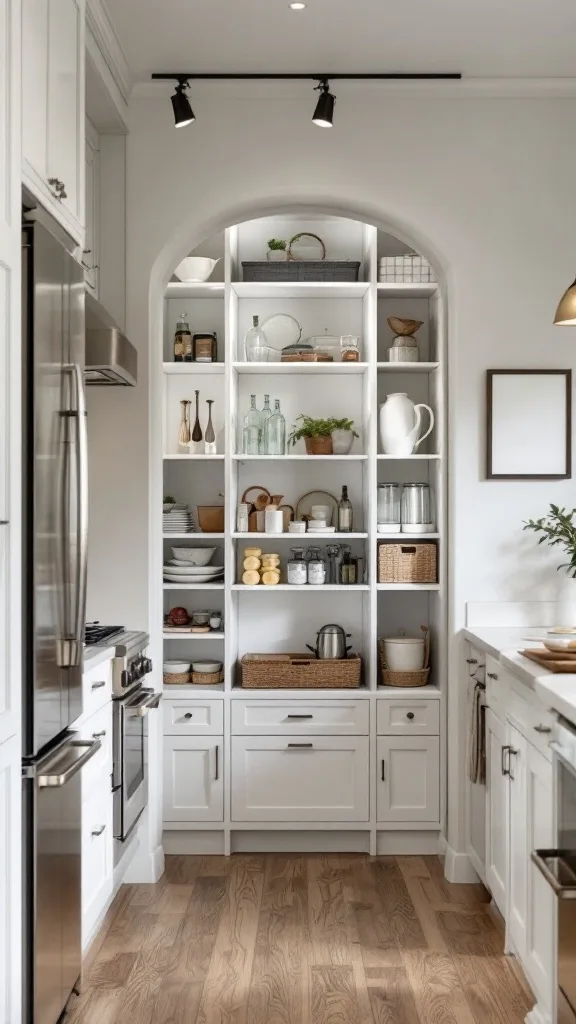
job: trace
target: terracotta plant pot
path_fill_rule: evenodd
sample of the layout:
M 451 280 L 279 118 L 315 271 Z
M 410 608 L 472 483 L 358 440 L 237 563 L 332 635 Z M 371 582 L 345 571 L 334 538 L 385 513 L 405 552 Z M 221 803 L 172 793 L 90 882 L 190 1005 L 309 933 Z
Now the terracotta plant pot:
M 332 439 L 330 435 L 322 435 L 315 437 L 304 437 L 306 452 L 309 455 L 333 455 L 333 450 Z

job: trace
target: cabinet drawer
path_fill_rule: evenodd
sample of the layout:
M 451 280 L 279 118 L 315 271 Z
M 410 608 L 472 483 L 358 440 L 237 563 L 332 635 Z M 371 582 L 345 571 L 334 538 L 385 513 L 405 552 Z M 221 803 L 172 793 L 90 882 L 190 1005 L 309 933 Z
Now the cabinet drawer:
M 490 655 L 486 655 L 486 701 L 487 705 L 501 720 L 505 720 L 507 698 L 509 686 L 508 675 L 506 671 L 502 668 L 499 661 Z
M 82 945 L 85 949 L 102 915 L 106 909 L 113 890 L 113 839 L 112 830 L 113 824 L 112 795 L 110 791 L 102 792 L 96 791 L 82 807 Z
M 193 698 L 172 700 L 164 698 L 163 703 L 163 726 L 165 735 L 196 735 L 223 734 L 223 700 L 197 700 Z
M 78 730 L 79 738 L 86 740 L 99 739 L 101 743 L 101 748 L 88 762 L 82 770 L 82 799 L 83 803 L 93 795 L 94 791 L 101 793 L 105 790 L 112 801 L 112 784 L 111 780 L 113 755 L 112 740 L 112 703 L 110 702 L 85 721 Z
M 304 741 L 301 735 L 294 734 L 284 737 L 232 737 L 232 819 L 236 821 L 316 822 L 367 821 L 369 814 L 368 737 L 346 737 L 308 736 Z
M 439 699 L 413 699 L 407 698 L 395 699 L 391 698 L 377 700 L 377 733 L 384 735 L 437 735 L 439 731 Z
M 511 687 L 509 692 L 507 704 L 507 715 L 509 719 L 530 744 L 550 760 L 552 756 L 549 744 L 553 736 L 554 717 L 530 694 L 525 697 L 520 695 L 515 688 Z
M 302 701 L 256 700 L 245 701 L 237 700 L 232 701 L 232 733 L 239 735 L 243 734 L 264 735 L 316 734 L 325 733 L 331 735 L 347 734 L 352 735 L 369 735 L 369 702 L 365 700 L 344 699 L 319 701 L 310 700 Z
M 112 690 L 112 668 L 111 659 L 83 673 L 82 683 L 83 691 L 83 712 L 81 718 L 82 723 L 111 700 Z

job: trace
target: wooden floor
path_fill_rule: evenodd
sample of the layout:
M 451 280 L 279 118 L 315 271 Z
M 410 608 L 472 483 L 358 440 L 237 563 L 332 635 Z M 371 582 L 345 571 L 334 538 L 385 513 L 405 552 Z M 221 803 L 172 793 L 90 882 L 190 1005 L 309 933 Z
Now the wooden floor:
M 483 886 L 446 884 L 439 860 L 433 857 L 407 857 L 238 855 L 233 857 L 167 857 L 165 875 L 157 885 L 124 886 L 117 903 L 118 911 L 85 977 L 82 994 L 72 1008 L 66 1024 L 362 1024 L 520 1024 L 533 1003 L 513 959 L 503 956 L 503 935 L 492 919 Z

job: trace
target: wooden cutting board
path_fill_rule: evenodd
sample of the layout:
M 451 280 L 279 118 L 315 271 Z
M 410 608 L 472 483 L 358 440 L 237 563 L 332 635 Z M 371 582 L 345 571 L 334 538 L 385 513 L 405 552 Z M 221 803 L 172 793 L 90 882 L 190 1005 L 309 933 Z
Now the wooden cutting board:
M 518 653 L 554 673 L 571 673 L 576 674 L 576 652 L 554 652 L 546 650 L 543 651 L 531 649 L 518 651 Z

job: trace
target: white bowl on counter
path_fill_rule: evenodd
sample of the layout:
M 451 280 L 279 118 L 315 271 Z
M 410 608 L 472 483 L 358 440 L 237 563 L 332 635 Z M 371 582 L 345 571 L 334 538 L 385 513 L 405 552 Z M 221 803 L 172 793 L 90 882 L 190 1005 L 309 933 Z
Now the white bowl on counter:
M 391 671 L 408 672 L 422 671 L 424 665 L 425 649 L 425 639 L 401 637 L 384 638 L 384 656 L 388 667 Z
M 180 561 L 187 562 L 194 566 L 207 566 L 216 551 L 216 547 L 206 548 L 189 548 L 173 547 L 172 551 L 174 558 Z

